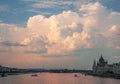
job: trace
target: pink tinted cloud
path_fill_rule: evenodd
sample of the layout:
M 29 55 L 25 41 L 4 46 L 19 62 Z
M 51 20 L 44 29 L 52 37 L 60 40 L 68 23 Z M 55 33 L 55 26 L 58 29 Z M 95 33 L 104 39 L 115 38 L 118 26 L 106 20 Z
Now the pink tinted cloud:
M 120 59 L 120 56 L 115 56 L 112 58 L 119 59 Z

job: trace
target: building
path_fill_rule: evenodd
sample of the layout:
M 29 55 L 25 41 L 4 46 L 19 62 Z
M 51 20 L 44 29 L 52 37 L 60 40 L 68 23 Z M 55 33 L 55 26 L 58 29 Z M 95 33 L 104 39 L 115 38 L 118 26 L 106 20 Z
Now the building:
M 119 63 L 109 64 L 108 65 L 108 61 L 104 59 L 102 55 L 101 56 L 99 59 L 97 63 L 96 60 L 94 60 L 92 70 L 93 68 L 93 74 L 99 74 L 97 75 L 104 74 L 108 74 L 106 73 L 115 74 L 120 74 L 120 61 Z
M 113 72 L 116 74 L 120 74 L 120 62 L 118 63 L 114 63 L 113 66 Z
M 22 69 L 14 68 L 2 66 L 0 64 L 0 73 L 4 73 L 15 72 L 20 72 L 24 70 Z

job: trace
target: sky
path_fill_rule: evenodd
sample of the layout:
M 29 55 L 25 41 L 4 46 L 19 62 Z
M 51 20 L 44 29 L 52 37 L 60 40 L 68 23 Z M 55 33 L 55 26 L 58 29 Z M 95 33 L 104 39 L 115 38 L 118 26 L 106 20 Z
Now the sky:
M 62 68 L 73 69 L 92 69 L 93 60 L 95 59 L 98 60 L 102 54 L 105 59 L 110 64 L 120 62 L 120 4 L 120 0 L 1 0 L 0 3 L 0 65 L 22 68 L 44 68 L 51 69 L 49 68 L 56 69 Z

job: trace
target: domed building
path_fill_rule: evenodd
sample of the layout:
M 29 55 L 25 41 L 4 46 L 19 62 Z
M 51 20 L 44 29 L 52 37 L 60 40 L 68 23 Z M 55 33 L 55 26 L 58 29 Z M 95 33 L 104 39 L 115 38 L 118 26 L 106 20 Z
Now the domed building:
M 104 59 L 102 55 L 100 56 L 102 57 L 100 57 L 98 62 L 97 63 L 94 59 L 93 68 L 92 66 L 93 70 L 93 74 L 103 74 L 109 72 L 113 72 L 113 65 L 108 64 L 108 62 Z

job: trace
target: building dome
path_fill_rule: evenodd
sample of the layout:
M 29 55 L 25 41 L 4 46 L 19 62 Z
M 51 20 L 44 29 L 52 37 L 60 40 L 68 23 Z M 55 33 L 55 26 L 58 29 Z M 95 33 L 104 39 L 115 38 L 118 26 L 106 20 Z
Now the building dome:
M 106 62 L 103 57 L 102 58 L 102 54 L 101 56 L 98 63 L 96 64 L 99 66 L 105 66 L 107 64 L 107 60 Z

